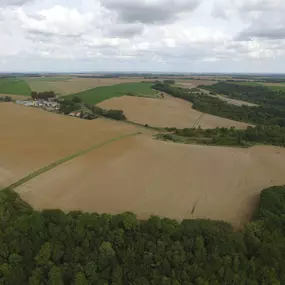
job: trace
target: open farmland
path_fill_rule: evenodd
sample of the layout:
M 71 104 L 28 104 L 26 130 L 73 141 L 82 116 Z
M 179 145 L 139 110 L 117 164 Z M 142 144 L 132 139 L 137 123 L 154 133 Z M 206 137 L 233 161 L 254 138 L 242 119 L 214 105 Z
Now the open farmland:
M 66 211 L 79 210 L 94 212 L 120 213 L 126 211 L 131 211 L 137 214 L 139 218 L 146 218 L 152 215 L 164 216 L 177 219 L 190 218 L 207 218 L 228 221 L 238 226 L 250 217 L 262 189 L 272 185 L 285 184 L 285 148 L 258 146 L 247 149 L 173 144 L 155 140 L 145 135 L 138 135 L 95 150 L 68 162 L 30 181 L 16 189 L 23 199 L 30 203 L 35 209 L 48 209 L 59 208 Z
M 59 95 L 63 96 L 77 93 L 98 87 L 105 86 L 110 86 L 122 83 L 126 83 L 131 82 L 129 83 L 139 82 L 145 79 L 139 77 L 135 78 L 129 78 L 131 77 L 123 78 L 89 78 L 67 77 L 43 77 L 39 78 L 26 78 L 26 80 L 30 86 L 33 91 L 41 92 L 49 90 L 49 91 L 53 91 Z
M 124 83 L 116 85 L 110 86 L 98 87 L 94 89 L 87 90 L 79 93 L 64 97 L 68 99 L 75 96 L 80 98 L 86 103 L 93 105 L 97 104 L 105 100 L 115 97 L 120 97 L 127 94 L 133 94 L 133 96 L 152 97 L 160 97 L 155 90 L 151 89 L 152 83 L 135 83 Z
M 183 80 L 179 79 L 175 79 L 175 85 L 176 85 L 183 88 L 190 88 L 188 89 L 194 88 L 200 85 L 212 85 L 217 83 L 217 81 L 210 80 L 204 79 L 206 80 L 200 79 L 202 80 L 193 80 L 185 79 Z
M 29 86 L 26 81 L 20 79 L 14 78 L 0 78 L 0 93 L 3 94 L 7 94 L 5 95 L 12 94 L 17 95 L 30 96 L 31 92 L 31 88 Z
M 192 109 L 192 104 L 184 100 L 167 95 L 165 95 L 163 99 L 141 98 L 128 96 L 124 96 L 119 98 L 113 98 L 105 101 L 99 104 L 100 107 L 108 109 L 119 109 L 123 110 L 129 120 L 138 123 L 158 127 L 167 127 L 188 128 L 201 126 L 203 128 L 230 127 L 234 126 L 241 129 L 246 128 L 248 124 L 206 114 L 200 112 Z
M 110 120 L 99 119 L 92 121 L 81 120 L 51 113 L 38 109 L 25 107 L 11 103 L 4 103 L 0 105 L 0 128 L 1 132 L 0 149 L 0 189 L 12 183 L 38 169 L 74 153 L 84 149 L 122 135 L 135 132 L 136 128 L 133 126 Z

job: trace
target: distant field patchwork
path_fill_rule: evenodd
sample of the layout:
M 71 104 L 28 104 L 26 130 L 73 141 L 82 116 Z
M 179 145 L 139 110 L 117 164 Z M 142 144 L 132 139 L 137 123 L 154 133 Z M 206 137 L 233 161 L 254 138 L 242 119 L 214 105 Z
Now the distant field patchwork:
M 232 82 L 235 84 L 250 86 L 264 86 L 270 88 L 270 89 L 278 91 L 279 90 L 284 90 L 285 92 L 285 83 L 274 83 L 258 82 L 253 81 L 251 82 Z
M 71 98 L 76 96 L 80 98 L 85 102 L 91 105 L 94 105 L 111 98 L 116 97 L 120 97 L 125 95 L 143 97 L 157 98 L 159 96 L 156 91 L 151 89 L 152 83 L 142 83 L 136 82 L 138 83 L 124 83 L 111 86 L 98 87 L 93 89 L 88 90 L 65 97 L 66 98 Z
M 144 81 L 143 77 L 132 78 L 126 77 L 128 78 L 88 78 L 68 77 L 61 76 L 57 77 L 30 77 L 24 78 L 30 86 L 33 91 L 41 92 L 46 91 L 53 91 L 60 96 L 64 96 L 79 93 L 91 89 L 98 87 L 105 86 L 110 86 L 123 83 L 132 83 Z
M 27 82 L 23 80 L 15 78 L 1 78 L 0 81 L 0 93 L 3 94 L 12 94 L 19 95 L 30 96 L 31 92 L 31 89 Z

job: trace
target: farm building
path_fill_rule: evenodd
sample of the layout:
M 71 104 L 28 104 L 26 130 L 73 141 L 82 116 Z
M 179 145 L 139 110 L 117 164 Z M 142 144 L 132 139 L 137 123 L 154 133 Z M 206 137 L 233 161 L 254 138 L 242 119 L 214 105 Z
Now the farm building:
M 17 100 L 16 99 L 16 104 L 18 104 L 29 107 L 31 106 L 35 106 L 35 102 L 31 101 Z

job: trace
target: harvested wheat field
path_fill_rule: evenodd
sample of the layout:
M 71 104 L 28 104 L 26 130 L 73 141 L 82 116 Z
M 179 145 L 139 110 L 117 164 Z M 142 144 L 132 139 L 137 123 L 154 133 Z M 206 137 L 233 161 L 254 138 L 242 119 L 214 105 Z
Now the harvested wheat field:
M 202 79 L 204 80 L 175 80 L 175 85 L 185 88 L 194 88 L 200 85 L 213 85 L 217 83 L 217 81 L 210 80 L 206 80 Z
M 108 109 L 120 109 L 124 111 L 128 119 L 137 123 L 144 124 L 149 124 L 150 126 L 163 127 L 167 127 L 188 128 L 201 126 L 203 128 L 229 127 L 233 126 L 237 128 L 244 129 L 248 126 L 248 124 L 231 120 L 202 113 L 193 109 L 192 108 L 192 104 L 184 100 L 167 95 L 165 95 L 163 99 L 141 98 L 137 97 L 125 96 L 117 98 L 113 98 L 105 101 L 99 104 L 100 107 Z
M 137 214 L 139 218 L 146 218 L 152 215 L 164 216 L 180 220 L 184 218 L 205 218 L 229 221 L 237 227 L 249 218 L 258 199 L 260 191 L 269 186 L 285 184 L 285 148 L 258 146 L 248 149 L 176 144 L 155 140 L 145 135 L 138 135 L 131 138 L 123 139 L 70 161 L 30 181 L 16 189 L 23 199 L 30 203 L 35 209 L 48 209 L 59 208 L 66 211 L 73 210 L 80 210 L 94 212 L 120 213 L 126 211 L 131 211 Z
M 30 79 L 26 80 L 30 86 L 33 91 L 41 92 L 49 90 L 53 91 L 59 95 L 63 96 L 65 95 L 74 94 L 90 89 L 102 86 L 109 86 L 122 83 L 135 82 L 139 82 L 145 79 L 141 78 L 84 78 L 78 78 L 74 77 L 69 79 L 59 80 L 48 80 L 47 77 L 44 81 L 42 78 Z
M 61 115 L 50 113 L 40 109 L 24 107 L 13 103 L 0 103 L 0 128 L 1 132 L 0 149 L 0 188 L 8 185 L 36 170 L 73 153 L 119 136 L 137 131 L 136 127 L 122 123 L 109 120 L 99 119 L 92 121 L 88 121 Z

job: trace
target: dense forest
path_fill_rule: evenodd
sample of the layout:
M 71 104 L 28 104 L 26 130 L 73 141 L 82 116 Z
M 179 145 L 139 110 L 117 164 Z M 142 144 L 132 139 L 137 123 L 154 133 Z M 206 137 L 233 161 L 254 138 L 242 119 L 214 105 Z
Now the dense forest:
M 137 220 L 135 215 L 131 213 L 116 215 L 74 212 L 66 214 L 58 210 L 52 210 L 40 212 L 32 210 L 30 206 L 24 203 L 14 191 L 6 190 L 0 191 L 0 285 L 7 285 L 106 285 L 123 285 L 127 284 L 140 285 L 215 285 L 225 284 L 254 285 L 283 285 L 285 280 L 285 187 L 273 187 L 262 192 L 259 208 L 254 213 L 252 221 L 247 224 L 241 232 L 234 231 L 231 225 L 220 221 L 198 220 L 185 220 L 180 223 L 166 218 L 153 217 L 145 221 Z
M 251 102 L 258 104 L 264 104 L 276 106 L 285 106 L 285 91 L 279 90 L 277 91 L 261 85 L 246 85 L 231 83 L 224 82 L 220 82 L 213 85 L 201 85 L 198 87 L 211 91 L 215 93 L 226 95 L 231 98 Z
M 175 97 L 181 98 L 193 103 L 193 109 L 206 113 L 234 120 L 239 121 L 247 122 L 259 125 L 277 125 L 285 127 L 285 96 L 284 98 L 281 91 L 272 91 L 266 88 L 267 91 L 263 93 L 258 91 L 245 95 L 241 95 L 241 91 L 231 94 L 240 94 L 238 95 L 231 95 L 232 98 L 259 103 L 259 106 L 255 107 L 245 106 L 247 105 L 239 106 L 232 105 L 223 101 L 216 97 L 205 94 L 201 95 L 201 94 L 191 92 L 189 89 L 177 87 L 162 83 L 155 83 L 152 88 L 161 91 L 165 92 Z M 206 87 L 211 91 L 218 92 L 222 91 L 219 86 L 225 84 L 231 86 L 235 86 L 235 84 L 227 83 L 220 83 Z M 251 86 L 242 86 L 247 90 L 251 90 Z M 262 86 L 260 90 L 264 90 Z M 255 97 L 250 97 L 255 95 Z
M 266 144 L 285 147 L 285 128 L 278 126 L 258 126 L 254 127 L 249 127 L 245 130 L 242 130 L 233 128 L 227 129 L 229 128 L 204 129 L 198 128 L 187 128 L 183 129 L 171 128 L 166 128 L 167 133 L 161 133 L 156 136 L 158 139 L 167 140 L 183 143 L 194 143 L 210 145 L 221 145 L 234 146 L 247 147 L 251 146 L 255 144 Z

